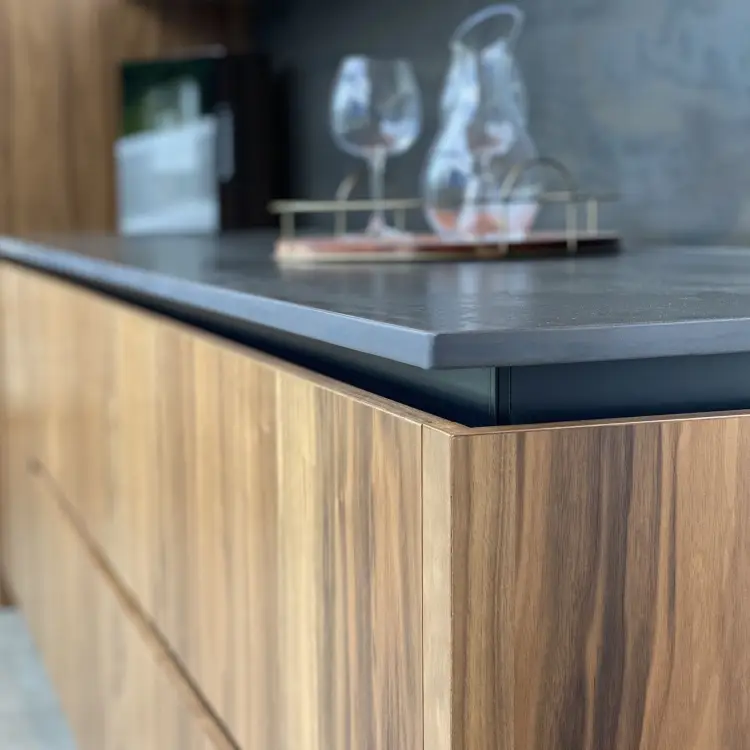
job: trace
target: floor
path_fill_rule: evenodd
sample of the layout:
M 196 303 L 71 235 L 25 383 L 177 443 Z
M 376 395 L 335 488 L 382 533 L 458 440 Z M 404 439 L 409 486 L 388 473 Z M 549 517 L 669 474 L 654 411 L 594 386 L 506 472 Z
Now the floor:
M 75 745 L 61 713 L 60 708 L 22 618 L 14 609 L 0 609 L 0 750 L 75 750 Z

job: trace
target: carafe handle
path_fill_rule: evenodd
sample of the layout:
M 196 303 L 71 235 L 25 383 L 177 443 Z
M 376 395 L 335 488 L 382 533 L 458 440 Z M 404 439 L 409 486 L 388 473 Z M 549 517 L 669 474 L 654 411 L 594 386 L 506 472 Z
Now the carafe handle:
M 515 5 L 504 3 L 490 5 L 486 7 L 465 19 L 456 29 L 451 40 L 452 45 L 458 43 L 463 36 L 476 26 L 491 18 L 496 17 L 505 16 L 509 18 L 511 23 L 510 30 L 506 36 L 507 43 L 512 46 L 515 41 L 518 37 L 522 29 L 525 18 L 523 11 Z

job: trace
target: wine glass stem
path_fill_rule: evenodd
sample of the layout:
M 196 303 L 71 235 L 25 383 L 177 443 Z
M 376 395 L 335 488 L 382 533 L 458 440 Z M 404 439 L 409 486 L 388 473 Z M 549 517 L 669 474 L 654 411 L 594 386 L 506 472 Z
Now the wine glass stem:
M 382 207 L 382 202 L 384 199 L 384 180 L 386 157 L 386 153 L 384 149 L 375 149 L 369 162 L 370 176 L 370 187 L 371 199 L 375 202 L 375 206 L 369 222 L 368 229 L 370 232 L 381 230 L 386 226 L 385 217 L 385 213 Z

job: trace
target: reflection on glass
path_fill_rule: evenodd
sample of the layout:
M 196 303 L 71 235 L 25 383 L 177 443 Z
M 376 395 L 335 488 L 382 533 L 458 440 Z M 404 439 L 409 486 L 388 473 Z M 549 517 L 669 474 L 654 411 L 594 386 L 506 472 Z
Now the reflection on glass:
M 423 192 L 427 221 L 439 235 L 452 239 L 521 239 L 529 232 L 537 213 L 537 197 L 542 188 L 538 179 L 521 167 L 537 158 L 537 152 L 527 130 L 525 92 L 512 51 L 512 45 L 522 27 L 523 15 L 515 5 L 498 4 L 490 6 L 466 19 L 458 28 L 451 39 L 451 62 L 441 99 L 441 126 L 425 165 Z M 514 175 L 513 186 L 505 181 Z
M 376 202 L 384 199 L 384 176 L 387 157 L 405 153 L 414 144 L 420 133 L 422 119 L 420 94 L 411 64 L 405 60 L 379 60 L 361 56 L 351 56 L 342 61 L 335 79 L 331 99 L 331 126 L 334 139 L 339 148 L 352 155 L 366 160 L 369 165 L 371 198 Z M 367 227 L 367 233 L 377 236 L 387 236 L 398 233 L 387 225 L 382 207 L 376 205 Z

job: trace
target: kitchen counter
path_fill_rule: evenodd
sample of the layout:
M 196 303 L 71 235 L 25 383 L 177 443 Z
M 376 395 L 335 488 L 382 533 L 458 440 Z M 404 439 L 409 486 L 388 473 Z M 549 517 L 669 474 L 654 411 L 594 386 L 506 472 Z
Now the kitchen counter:
M 528 263 L 368 267 L 283 272 L 268 260 L 269 244 L 248 239 L 129 241 L 90 237 L 30 242 L 4 240 L 0 260 L 0 460 L 0 578 L 26 618 L 81 750 L 110 747 L 182 749 L 429 750 L 710 750 L 748 745 L 747 678 L 750 662 L 750 482 L 749 254 L 734 249 L 632 249 L 619 258 Z
M 217 238 L 122 239 L 110 236 L 82 235 L 0 240 L 0 251 L 6 258 L 56 273 L 230 318 L 240 325 L 260 326 L 423 369 L 500 367 L 750 352 L 750 250 L 725 247 L 628 247 L 617 257 L 453 264 L 342 265 L 312 268 L 280 268 L 270 259 L 271 238 L 266 235 L 242 235 Z

